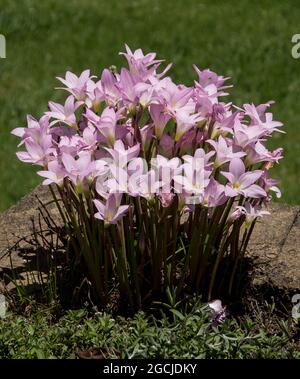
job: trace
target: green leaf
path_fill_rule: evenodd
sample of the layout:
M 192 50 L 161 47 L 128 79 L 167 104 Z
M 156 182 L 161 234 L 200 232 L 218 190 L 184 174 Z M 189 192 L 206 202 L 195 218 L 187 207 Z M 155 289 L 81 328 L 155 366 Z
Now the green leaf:
M 181 320 L 185 320 L 186 317 L 185 317 L 182 313 L 175 309 L 171 309 L 170 311 Z

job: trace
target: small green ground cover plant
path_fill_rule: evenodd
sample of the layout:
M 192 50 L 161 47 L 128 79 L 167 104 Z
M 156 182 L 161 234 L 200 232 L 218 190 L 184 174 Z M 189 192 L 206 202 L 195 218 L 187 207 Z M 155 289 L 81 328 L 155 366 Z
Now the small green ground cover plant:
M 115 317 L 109 314 L 85 309 L 68 311 L 59 317 L 53 315 L 51 309 L 28 307 L 26 314 L 22 316 L 9 312 L 4 319 L 0 319 L 0 358 L 21 358 L 25 359 L 44 358 L 75 358 L 87 356 L 89 352 L 95 352 L 101 358 L 188 358 L 264 358 L 268 359 L 281 358 L 300 358 L 299 333 L 299 324 L 287 318 L 285 321 L 274 314 L 274 308 L 248 316 L 244 316 L 238 320 L 230 317 L 219 325 L 212 325 L 212 317 L 211 310 L 196 299 L 190 302 L 190 308 L 177 310 L 173 313 L 169 311 L 161 312 L 157 318 L 139 311 L 132 319 L 119 316 Z

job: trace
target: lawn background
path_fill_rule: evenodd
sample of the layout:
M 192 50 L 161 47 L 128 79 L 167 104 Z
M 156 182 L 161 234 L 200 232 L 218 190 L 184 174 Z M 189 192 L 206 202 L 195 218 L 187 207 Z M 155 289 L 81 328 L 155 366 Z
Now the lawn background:
M 114 64 L 118 67 L 125 62 L 117 53 L 123 49 L 125 41 L 133 49 L 141 47 L 145 52 L 156 51 L 158 56 L 174 63 L 171 73 L 177 81 L 191 83 L 195 76 L 192 67 L 193 62 L 201 68 L 209 68 L 220 74 L 232 77 L 231 100 L 238 105 L 249 102 L 260 103 L 273 99 L 276 103 L 273 108 L 274 116 L 285 124 L 286 135 L 278 135 L 272 142 L 272 148 L 282 146 L 285 150 L 285 158 L 273 172 L 273 176 L 281 179 L 283 194 L 282 201 L 294 204 L 300 203 L 300 195 L 298 174 L 300 167 L 299 98 L 300 88 L 300 61 L 291 57 L 292 35 L 300 32 L 300 3 L 296 1 L 244 1 L 154 0 L 108 0 L 70 0 L 66 1 L 42 0 L 0 0 L 0 33 L 6 37 L 7 59 L 0 59 L 0 210 L 4 210 L 40 182 L 40 178 L 33 173 L 37 170 L 19 162 L 15 156 L 17 139 L 9 134 L 17 126 L 25 126 L 27 113 L 39 118 L 46 109 L 48 100 L 60 101 L 67 95 L 61 91 L 53 91 L 58 84 L 54 76 L 62 76 L 67 69 L 77 73 L 89 67 L 96 76 L 105 67 Z

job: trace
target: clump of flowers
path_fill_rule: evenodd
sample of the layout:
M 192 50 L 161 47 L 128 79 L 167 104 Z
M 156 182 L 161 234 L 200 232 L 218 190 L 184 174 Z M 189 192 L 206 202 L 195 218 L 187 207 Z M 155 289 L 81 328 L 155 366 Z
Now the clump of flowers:
M 200 293 L 209 300 L 221 291 L 233 291 L 237 269 L 245 253 L 256 219 L 269 213 L 261 207 L 270 201 L 272 192 L 279 198 L 280 192 L 276 186 L 277 181 L 269 177 L 269 169 L 282 158 L 282 149 L 268 150 L 265 142 L 283 125 L 275 120 L 269 110 L 271 102 L 259 105 L 245 104 L 240 108 L 220 100 L 227 95 L 227 79 L 207 69 L 201 70 L 195 66 L 196 78 L 193 87 L 175 83 L 167 74 L 171 66 L 161 69 L 162 60 L 158 60 L 155 53 L 144 54 L 141 49 L 132 52 L 128 46 L 123 54 L 129 65 L 117 72 L 116 68 L 104 69 L 99 79 L 86 70 L 79 77 L 68 71 L 64 78 L 58 78 L 68 95 L 64 104 L 49 102 L 49 110 L 38 120 L 28 115 L 26 128 L 18 128 L 11 132 L 22 139 L 20 145 L 26 149 L 16 154 L 21 161 L 40 166 L 39 175 L 44 178 L 43 184 L 50 187 L 67 230 L 70 249 L 85 270 L 93 292 L 102 304 L 106 304 L 113 288 L 135 309 L 153 300 L 161 299 L 168 290 L 179 300 L 185 293 Z

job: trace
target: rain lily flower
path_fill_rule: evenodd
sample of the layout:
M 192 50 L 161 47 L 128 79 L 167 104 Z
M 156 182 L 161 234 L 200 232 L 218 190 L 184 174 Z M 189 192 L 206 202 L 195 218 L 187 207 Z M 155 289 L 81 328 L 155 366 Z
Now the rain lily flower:
M 138 195 L 139 191 L 136 181 L 132 180 L 137 176 L 134 173 L 130 179 L 127 170 L 118 165 L 113 164 L 109 166 L 110 172 L 112 176 L 108 178 L 107 182 L 105 184 L 109 191 L 109 193 L 127 193 L 134 197 Z M 98 188 L 98 193 L 101 193 Z M 140 176 L 138 174 L 138 179 Z
M 193 150 L 195 146 L 199 146 L 204 139 L 204 133 L 194 128 L 192 128 L 184 134 L 176 144 L 176 147 L 179 148 L 179 155 L 182 156 L 187 156 L 187 154 L 190 154 Z M 214 152 L 211 153 L 214 154 Z
M 106 139 L 111 146 L 113 146 L 115 142 L 116 132 L 116 125 L 118 118 L 117 114 L 116 113 L 112 108 L 108 107 L 103 110 L 101 117 L 97 115 L 92 111 L 88 109 L 86 112 L 86 117 L 90 122 L 96 126 L 99 131 Z
M 113 148 L 105 148 L 105 150 L 109 152 L 109 153 L 113 159 L 116 165 L 120 165 L 123 167 L 134 158 L 138 157 L 140 150 L 140 144 L 137 144 L 133 146 L 126 149 L 124 144 L 121 140 L 117 140 L 119 141 L 116 141 Z
M 151 167 L 156 171 L 157 171 L 159 179 L 161 180 L 162 188 L 162 193 L 170 193 L 171 189 L 171 182 L 174 176 L 181 173 L 181 160 L 178 158 L 174 158 L 170 160 L 160 155 L 157 155 L 157 157 L 152 159 L 151 162 Z
M 37 172 L 37 174 L 45 178 L 46 178 L 43 182 L 42 184 L 45 185 L 56 184 L 60 187 L 63 183 L 64 178 L 67 176 L 67 173 L 61 164 L 57 161 L 50 161 L 48 164 L 48 170 L 40 171 Z
M 121 95 L 116 85 L 117 84 L 117 80 L 113 73 L 109 70 L 108 69 L 104 69 L 101 76 L 101 84 L 104 97 L 107 103 L 107 105 L 111 106 L 115 106 L 121 98 Z
M 159 152 L 163 154 L 165 157 L 170 158 L 171 158 L 174 150 L 175 142 L 173 138 L 167 134 L 164 134 L 160 140 L 159 143 Z
M 77 159 L 69 154 L 63 153 L 61 159 L 65 169 L 66 173 L 69 178 L 75 185 L 79 185 L 92 174 L 95 169 L 95 162 L 92 162 L 91 157 L 91 152 L 80 152 Z
M 276 197 L 279 198 L 281 197 L 281 192 L 277 185 L 279 182 L 279 181 L 275 179 L 269 178 L 268 173 L 265 169 L 260 179 L 260 184 L 265 191 L 268 192 L 270 191 L 275 193 Z
M 181 109 L 176 112 L 176 119 L 177 125 L 175 139 L 176 142 L 179 141 L 182 136 L 193 127 L 196 127 L 196 124 L 202 120 L 203 120 L 203 116 L 202 118 L 199 114 L 192 114 L 192 115 L 186 112 L 185 110 Z
M 83 148 L 84 144 L 83 140 L 80 136 L 76 135 L 72 135 L 74 136 L 61 136 L 58 143 L 58 147 L 59 153 L 66 153 L 75 156 L 79 150 L 80 151 Z
M 263 129 L 265 134 L 269 134 L 275 131 L 283 133 L 284 132 L 277 128 L 279 128 L 283 125 L 282 123 L 277 121 L 273 121 L 273 114 L 269 112 L 265 113 L 264 110 L 265 112 L 266 107 L 257 107 L 256 108 L 254 104 L 244 104 L 245 114 L 249 116 L 251 120 L 251 125 L 258 125 Z
M 126 53 L 119 53 L 125 56 L 127 60 L 131 73 L 141 80 L 144 81 L 153 75 L 160 64 L 164 60 L 156 60 L 156 53 L 149 53 L 145 55 L 141 49 L 137 49 L 136 51 L 132 52 L 130 48 L 125 44 Z M 166 69 L 163 72 L 164 75 L 171 66 L 172 65 L 168 65 Z M 158 75 L 161 76 L 162 74 Z
M 172 203 L 175 197 L 175 194 L 171 192 L 160 192 L 158 193 L 160 201 L 162 205 L 162 207 L 169 207 Z
M 250 166 L 260 162 L 271 162 L 278 163 L 280 159 L 284 158 L 283 157 L 283 149 L 281 148 L 275 149 L 274 151 L 270 151 L 259 141 L 258 140 L 255 144 L 251 144 L 247 146 L 245 150 L 247 151 L 247 157 L 245 161 L 248 166 Z
M 205 170 L 204 163 L 203 159 L 195 158 L 189 162 L 182 165 L 183 171 L 183 175 L 174 175 L 174 183 L 175 181 L 174 187 L 176 192 L 181 192 L 183 191 L 191 195 L 199 196 L 199 199 L 202 199 L 204 192 L 205 188 L 209 182 L 209 178 L 210 172 Z
M 259 125 L 249 126 L 241 123 L 240 119 L 236 117 L 234 125 L 234 141 L 235 145 L 240 146 L 243 148 L 247 147 L 250 144 L 255 143 L 261 138 L 262 138 L 265 132 L 264 131 Z
M 99 80 L 95 81 L 89 70 L 85 70 L 78 76 L 68 71 L 65 78 L 58 78 L 65 86 L 65 90 L 71 93 L 63 105 L 49 101 L 49 111 L 38 121 L 29 115 L 27 121 L 27 128 L 16 128 L 11 132 L 22 139 L 20 145 L 24 145 L 26 151 L 17 153 L 21 161 L 44 166 L 46 170 L 40 171 L 46 185 L 52 181 L 58 185 L 62 185 L 64 177 L 68 177 L 76 185 L 86 180 L 97 180 L 97 175 L 102 178 L 104 188 L 108 184 L 134 197 L 140 194 L 146 198 L 159 196 L 165 204 L 169 203 L 166 193 L 170 194 L 169 199 L 173 199 L 173 187 L 180 187 L 185 199 L 191 194 L 201 194 L 202 205 L 210 207 L 221 205 L 230 197 L 267 198 L 269 192 L 273 191 L 280 197 L 280 192 L 273 179 L 267 179 L 265 172 L 282 159 L 282 148 L 270 152 L 265 146 L 265 141 L 273 131 L 277 131 L 282 124 L 273 120 L 271 113 L 267 111 L 272 102 L 260 105 L 244 104 L 243 108 L 234 107 L 231 103 L 220 102 L 219 97 L 227 95 L 225 91 L 229 86 L 224 84 L 228 79 L 207 69 L 201 70 L 194 65 L 198 78 L 192 87 L 174 83 L 170 77 L 163 77 L 166 71 L 158 74 L 157 69 L 163 61 L 157 60 L 155 53 L 144 54 L 140 48 L 133 52 L 126 44 L 124 54 L 130 68 L 121 68 L 119 73 L 114 69 L 104 69 Z M 139 163 L 138 169 L 134 170 L 135 161 L 149 156 L 157 160 L 154 169 L 145 172 L 145 165 Z M 220 173 L 229 181 L 224 185 L 218 182 L 217 175 L 221 166 L 227 168 Z M 137 127 L 133 122 L 140 122 L 142 113 L 147 114 L 148 120 Z M 149 195 L 149 179 L 154 181 L 153 195 Z M 250 169 L 258 162 L 265 171 Z M 118 170 L 123 174 L 116 177 Z M 110 172 L 111 177 L 104 178 Z M 104 106 L 100 112 L 101 102 Z M 104 167 L 101 162 L 106 162 Z
M 141 142 L 144 149 L 146 145 L 149 141 L 151 141 L 153 134 L 153 126 L 152 124 L 148 124 L 141 128 L 140 130 Z
M 154 198 L 157 193 L 159 192 L 159 188 L 161 187 L 161 183 L 158 179 L 155 170 L 151 169 L 147 173 L 142 175 L 137 178 L 136 182 L 138 195 L 148 200 L 148 201 Z
M 138 94 L 135 88 L 136 83 L 135 79 L 127 69 L 123 68 L 122 67 L 120 74 L 119 80 L 117 84 L 116 85 L 119 90 L 122 97 L 122 99 L 125 105 L 127 105 L 130 111 L 134 109 L 138 102 Z
M 228 313 L 225 306 L 223 308 L 221 300 L 217 299 L 208 303 L 209 308 L 212 310 L 212 325 L 216 327 L 217 326 L 223 323 L 228 315 Z
M 256 205 L 252 206 L 248 201 L 244 206 L 238 206 L 237 209 L 238 210 L 243 214 L 247 217 L 246 218 L 245 227 L 248 228 L 251 224 L 252 222 L 258 218 L 262 217 L 266 215 L 270 215 L 270 212 L 263 210 L 262 210 L 260 206 Z
M 205 170 L 211 170 L 213 163 L 212 164 L 211 159 L 215 154 L 214 150 L 207 153 L 201 148 L 200 148 L 195 151 L 195 152 L 193 156 L 188 155 L 184 155 L 182 158 L 184 162 L 188 163 L 196 167 L 199 165 L 199 168 L 203 163 Z
M 193 66 L 195 70 L 198 75 L 198 81 L 197 83 L 202 90 L 211 95 L 211 94 L 215 94 L 216 97 L 228 95 L 228 94 L 221 91 L 220 93 L 220 89 L 221 90 L 232 87 L 233 86 L 227 85 L 229 86 L 224 86 L 225 81 L 226 81 L 231 78 L 227 77 L 219 76 L 214 72 L 208 69 L 205 69 L 201 71 L 196 65 L 193 65 Z
M 93 80 L 88 80 L 87 85 L 87 97 L 85 101 L 88 107 L 93 109 L 93 111 L 97 113 L 99 111 L 101 102 L 105 101 L 105 97 L 103 89 L 101 80 L 95 83 Z
M 162 103 L 165 107 L 166 111 L 172 116 L 176 116 L 176 112 L 186 106 L 188 102 L 191 97 L 193 92 L 192 88 L 184 87 L 180 87 L 171 82 L 167 82 L 167 84 L 166 88 L 161 91 L 162 99 Z
M 209 207 L 216 207 L 220 205 L 222 205 L 226 202 L 228 198 L 225 194 L 225 186 L 217 182 L 214 178 L 210 178 L 209 182 L 206 188 L 205 189 L 203 199 L 203 205 Z
M 43 139 L 47 139 L 50 134 L 49 119 L 50 118 L 46 115 L 42 116 L 40 120 L 38 121 L 30 115 L 28 115 L 27 118 L 27 128 L 17 128 L 13 129 L 11 133 L 16 136 L 21 138 L 21 141 L 19 145 L 20 146 L 24 143 L 26 139 L 29 139 L 37 143 L 37 144 L 42 143 Z
M 112 224 L 116 224 L 121 218 L 123 218 L 128 211 L 130 205 L 120 205 L 122 197 L 121 195 L 113 194 L 109 194 L 105 202 L 101 201 L 97 199 L 93 200 L 94 204 L 99 212 L 95 213 L 95 218 L 99 219 L 104 221 L 106 225 Z
M 50 158 L 50 155 L 56 150 L 52 146 L 52 137 L 47 135 L 40 144 L 37 143 L 31 139 L 26 139 L 24 143 L 26 148 L 27 152 L 17 152 L 17 157 L 22 161 L 26 163 L 30 163 L 40 165 L 46 165 Z
M 216 152 L 216 158 L 214 163 L 214 167 L 217 168 L 230 161 L 234 158 L 240 158 L 246 155 L 246 153 L 242 151 L 239 148 L 235 148 L 235 146 L 228 146 L 226 140 L 221 136 L 219 136 L 218 141 L 210 140 L 206 141 L 211 145 L 212 145 Z M 234 152 L 234 148 L 236 151 L 237 152 Z
M 211 138 L 214 139 L 220 135 L 232 135 L 233 133 L 233 127 L 237 122 L 241 120 L 243 116 L 242 113 L 235 111 L 237 112 L 231 112 L 230 108 L 232 104 L 228 104 L 222 105 L 224 112 L 216 112 L 214 111 L 217 106 L 219 110 L 219 104 L 215 105 L 214 104 L 212 111 L 212 116 L 210 117 L 214 118 L 213 130 L 212 131 Z
M 50 112 L 46 112 L 46 116 L 47 115 L 55 120 L 51 122 L 50 126 L 51 126 L 57 123 L 62 122 L 71 127 L 76 129 L 77 127 L 75 112 L 79 107 L 81 104 L 81 102 L 75 102 L 74 96 L 70 95 L 66 100 L 64 106 L 61 105 L 57 103 L 51 102 L 49 102 L 49 106 Z
M 150 114 L 152 118 L 154 124 L 155 134 L 158 139 L 161 139 L 163 133 L 166 125 L 168 121 L 172 118 L 168 114 L 164 113 L 164 108 L 162 105 L 158 104 L 152 104 L 150 107 Z
M 221 174 L 227 178 L 229 183 L 225 186 L 225 195 L 230 197 L 234 197 L 240 194 L 246 197 L 251 197 L 255 198 L 266 197 L 267 195 L 265 191 L 261 187 L 254 183 L 263 175 L 263 171 L 257 170 L 250 172 L 245 172 L 245 166 L 241 159 L 235 158 L 229 163 L 229 172 L 222 171 Z
M 64 79 L 59 77 L 56 78 L 63 83 L 67 88 L 60 88 L 69 92 L 79 101 L 83 101 L 86 99 L 87 93 L 87 86 L 88 82 L 91 77 L 90 74 L 90 70 L 84 70 L 78 78 L 74 73 L 67 71 Z

